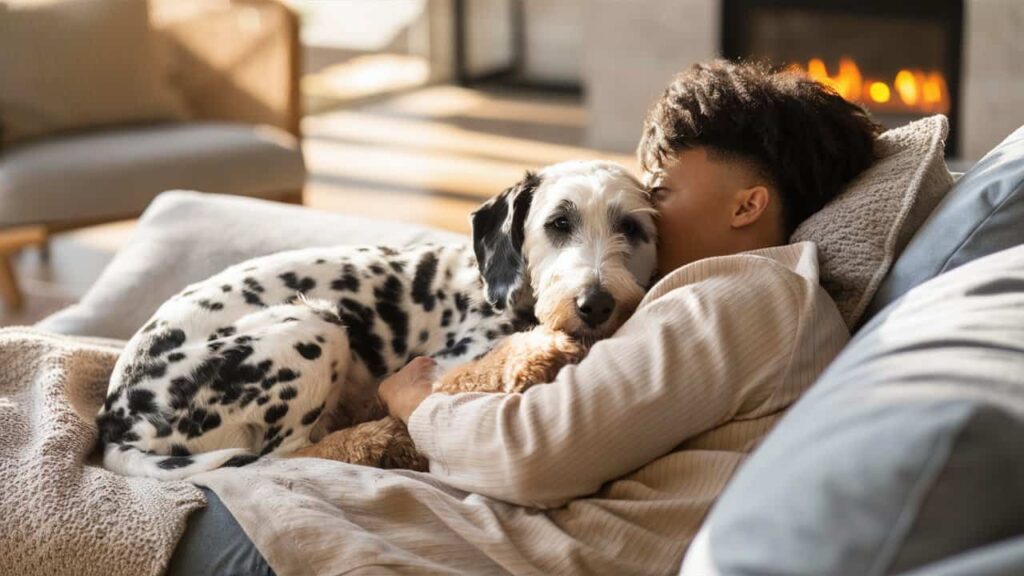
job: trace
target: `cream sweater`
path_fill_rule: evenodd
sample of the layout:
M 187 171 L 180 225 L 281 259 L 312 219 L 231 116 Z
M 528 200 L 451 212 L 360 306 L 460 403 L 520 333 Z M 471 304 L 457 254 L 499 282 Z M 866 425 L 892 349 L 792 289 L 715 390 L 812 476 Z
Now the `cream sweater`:
M 582 364 L 562 370 L 555 382 L 512 395 L 474 394 L 429 396 L 410 418 L 410 433 L 431 464 L 430 474 L 384 471 L 310 459 L 259 462 L 246 468 L 216 471 L 196 478 L 219 494 L 279 574 L 395 573 L 638 574 L 675 573 L 704 516 L 742 460 L 833 359 L 848 339 L 847 329 L 831 300 L 819 285 L 815 245 L 802 243 L 695 262 L 664 277 L 647 295 L 634 315 L 614 336 L 596 345 Z

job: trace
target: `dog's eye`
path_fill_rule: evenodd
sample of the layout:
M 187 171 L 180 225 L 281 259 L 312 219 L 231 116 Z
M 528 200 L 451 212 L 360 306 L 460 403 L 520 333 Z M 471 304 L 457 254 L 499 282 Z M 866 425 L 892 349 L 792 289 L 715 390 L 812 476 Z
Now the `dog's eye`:
M 630 240 L 634 240 L 643 239 L 646 235 L 638 222 L 632 218 L 625 218 L 620 220 L 618 226 L 618 232 L 626 236 Z
M 571 229 L 571 222 L 567 217 L 563 216 L 559 216 L 549 221 L 546 225 L 547 228 L 561 232 L 569 232 Z

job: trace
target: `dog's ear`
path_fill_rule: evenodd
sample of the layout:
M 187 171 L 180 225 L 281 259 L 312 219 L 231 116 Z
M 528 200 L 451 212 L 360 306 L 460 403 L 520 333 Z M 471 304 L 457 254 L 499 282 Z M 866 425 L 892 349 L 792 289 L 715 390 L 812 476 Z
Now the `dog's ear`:
M 484 280 L 487 299 L 495 308 L 504 309 L 512 306 L 524 285 L 526 263 L 522 254 L 522 248 L 525 234 L 524 227 L 534 193 L 542 180 L 534 172 L 528 172 L 521 181 L 485 203 L 472 214 L 472 231 L 474 248 L 480 272 Z

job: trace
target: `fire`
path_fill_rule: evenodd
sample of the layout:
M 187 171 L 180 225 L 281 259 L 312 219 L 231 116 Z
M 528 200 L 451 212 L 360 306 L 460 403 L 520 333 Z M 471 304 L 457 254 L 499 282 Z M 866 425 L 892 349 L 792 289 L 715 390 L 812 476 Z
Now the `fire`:
M 808 62 L 805 72 L 814 79 L 832 88 L 846 99 L 860 102 L 879 112 L 948 113 L 950 100 L 946 80 L 940 72 L 935 71 L 927 72 L 917 69 L 900 69 L 892 80 L 864 76 L 859 67 L 853 59 L 844 57 L 839 59 L 838 69 L 835 75 L 830 74 L 824 61 L 818 58 L 813 58 Z M 797 69 L 804 70 L 799 65 Z

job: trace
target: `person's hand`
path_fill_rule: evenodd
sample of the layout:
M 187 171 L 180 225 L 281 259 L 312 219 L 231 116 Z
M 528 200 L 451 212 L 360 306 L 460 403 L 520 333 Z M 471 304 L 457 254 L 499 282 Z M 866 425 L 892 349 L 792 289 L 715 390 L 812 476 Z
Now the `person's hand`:
M 387 408 L 390 414 L 406 423 L 413 412 L 426 397 L 431 394 L 436 367 L 435 361 L 427 357 L 417 357 L 397 372 L 380 383 L 378 391 L 378 395 Z

